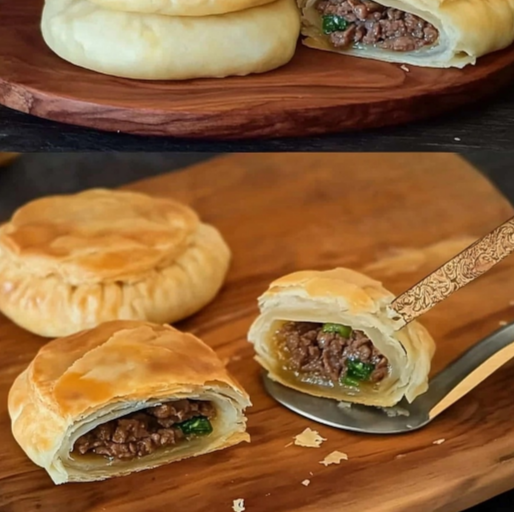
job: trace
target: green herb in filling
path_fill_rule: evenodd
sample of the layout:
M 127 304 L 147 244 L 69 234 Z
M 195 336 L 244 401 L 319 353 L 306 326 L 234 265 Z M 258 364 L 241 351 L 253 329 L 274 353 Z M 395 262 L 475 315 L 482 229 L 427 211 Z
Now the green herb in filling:
M 340 335 L 345 338 L 349 338 L 350 337 L 352 332 L 352 328 L 351 327 L 338 324 L 329 323 L 325 323 L 322 327 L 322 331 L 324 332 L 331 333 L 336 333 Z
M 206 435 L 212 433 L 213 429 L 211 423 L 206 417 L 202 416 L 198 416 L 185 421 L 176 425 L 180 428 L 185 435 Z
M 347 371 L 345 375 L 341 380 L 342 384 L 354 387 L 358 387 L 361 382 L 369 380 L 374 369 L 375 369 L 375 365 L 370 363 L 365 363 L 357 359 L 352 359 L 347 361 Z
M 348 25 L 348 21 L 342 17 L 337 15 L 326 15 L 322 17 L 322 24 L 323 32 L 327 35 L 337 31 L 345 31 Z

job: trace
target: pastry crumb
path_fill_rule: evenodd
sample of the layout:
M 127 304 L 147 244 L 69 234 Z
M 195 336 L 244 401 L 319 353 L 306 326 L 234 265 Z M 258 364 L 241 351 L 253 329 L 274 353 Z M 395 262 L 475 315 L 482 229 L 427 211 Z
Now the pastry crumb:
M 404 454 L 399 454 L 397 455 L 396 455 L 395 459 L 400 459 L 406 457 L 406 455 Z
M 499 323 L 500 326 L 505 326 L 509 323 L 507 321 L 503 320 L 502 319 Z
M 352 404 L 353 403 L 341 401 L 337 404 L 337 407 L 343 409 L 347 409 L 351 408 Z
M 331 464 L 338 464 L 343 460 L 348 460 L 348 455 L 345 453 L 337 451 L 334 451 L 325 457 L 323 461 L 320 461 L 320 464 L 327 466 Z
M 318 432 L 307 427 L 303 432 L 294 437 L 294 444 L 299 446 L 306 447 L 311 447 L 316 448 L 320 447 L 321 443 L 327 440 L 320 436 Z
M 441 439 L 440 439 L 433 441 L 434 446 L 435 445 L 439 445 L 445 442 L 445 439 L 443 438 Z
M 285 447 L 289 447 L 289 446 L 293 445 L 293 442 L 291 442 L 287 444 L 286 443 Z
M 313 472 L 309 472 L 309 475 L 312 476 L 313 476 Z
M 405 65 L 401 65 L 400 68 L 406 72 L 408 72 L 411 70 Z
M 310 483 L 310 480 L 308 479 L 306 479 L 301 482 L 302 484 L 303 485 L 307 487 Z
M 264 495 L 266 496 L 266 497 L 271 495 L 271 493 L 268 493 Z
M 459 142 L 462 140 L 458 137 L 454 137 L 454 140 L 458 142 Z
M 235 499 L 237 500 L 233 500 L 233 504 L 232 508 L 234 512 L 245 512 L 244 499 Z

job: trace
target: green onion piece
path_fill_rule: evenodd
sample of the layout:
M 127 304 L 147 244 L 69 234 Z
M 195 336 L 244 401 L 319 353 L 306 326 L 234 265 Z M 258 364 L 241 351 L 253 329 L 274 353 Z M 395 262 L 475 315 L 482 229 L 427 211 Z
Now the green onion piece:
M 182 430 L 182 432 L 187 435 L 206 435 L 212 433 L 213 429 L 211 423 L 206 417 L 202 416 L 198 416 L 190 419 L 176 425 Z
M 341 381 L 341 383 L 347 386 L 355 387 L 359 387 L 360 383 L 360 381 L 353 378 L 346 374 Z
M 348 361 L 347 366 L 347 370 L 345 376 L 341 380 L 342 384 L 351 386 L 358 387 L 361 382 L 369 380 L 374 369 L 375 369 L 375 365 L 370 363 L 365 363 L 357 359 L 353 359 Z
M 347 29 L 348 23 L 343 17 L 336 15 L 326 15 L 322 17 L 322 24 L 323 32 L 327 35 L 337 31 L 343 31 Z
M 341 336 L 345 338 L 349 338 L 350 337 L 352 332 L 352 328 L 351 327 L 338 324 L 328 323 L 324 323 L 322 329 L 323 332 L 340 334 Z

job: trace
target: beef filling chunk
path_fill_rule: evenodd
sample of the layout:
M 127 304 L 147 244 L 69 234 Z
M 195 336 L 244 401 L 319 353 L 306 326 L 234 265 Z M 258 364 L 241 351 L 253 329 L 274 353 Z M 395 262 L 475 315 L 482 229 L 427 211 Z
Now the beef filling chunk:
M 209 419 L 215 418 L 215 407 L 209 402 L 184 399 L 167 403 L 154 407 L 142 410 L 108 422 L 99 426 L 77 439 L 74 446 L 74 452 L 82 455 L 90 453 L 117 459 L 130 459 L 148 455 L 160 448 L 171 446 L 192 436 L 208 434 L 213 431 Z
M 363 333 L 342 325 L 304 322 L 285 322 L 276 333 L 276 338 L 287 359 L 289 368 L 296 372 L 313 374 L 331 381 L 353 386 L 357 386 L 362 382 L 378 383 L 386 377 L 388 372 L 388 361 L 373 345 L 369 338 Z
M 322 17 L 324 33 L 328 35 L 331 42 L 336 48 L 343 48 L 357 44 L 370 45 L 389 50 L 402 52 L 415 50 L 432 45 L 437 41 L 439 35 L 437 30 L 433 25 L 414 15 L 400 10 L 383 6 L 371 0 L 322 0 L 318 3 L 317 8 Z

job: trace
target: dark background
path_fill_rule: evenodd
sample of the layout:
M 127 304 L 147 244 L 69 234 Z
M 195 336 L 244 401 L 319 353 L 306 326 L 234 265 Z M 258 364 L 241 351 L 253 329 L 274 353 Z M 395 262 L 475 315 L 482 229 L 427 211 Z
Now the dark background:
M 214 157 L 216 154 L 180 153 L 81 153 L 39 154 L 25 154 L 8 167 L 0 169 L 0 218 L 7 218 L 14 209 L 31 199 L 49 194 L 71 192 L 93 187 L 114 187 L 147 177 L 183 168 L 194 163 Z M 514 205 L 514 151 L 493 152 L 483 151 L 471 152 L 462 155 L 488 177 L 510 201 Z M 514 490 L 471 509 L 466 512 L 514 512 Z M 419 158 L 427 158 L 426 154 Z

